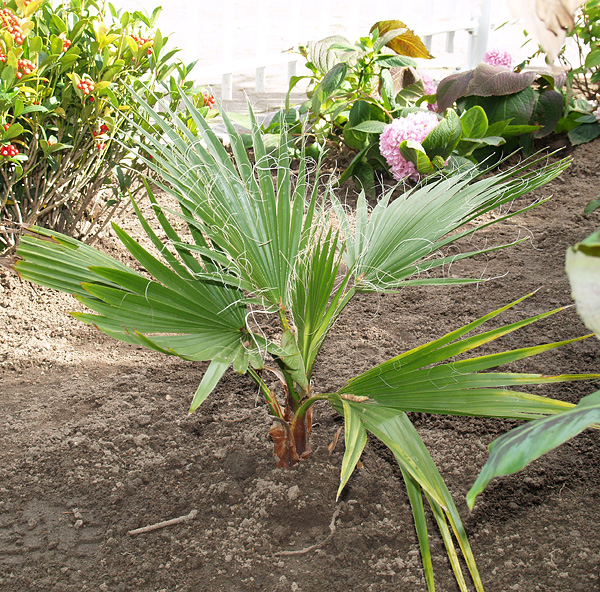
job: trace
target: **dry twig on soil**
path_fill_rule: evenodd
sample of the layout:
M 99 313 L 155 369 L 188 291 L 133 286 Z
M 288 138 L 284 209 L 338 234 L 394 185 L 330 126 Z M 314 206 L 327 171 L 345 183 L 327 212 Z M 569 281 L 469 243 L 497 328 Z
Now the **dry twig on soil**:
M 145 533 L 184 522 L 186 522 L 193 519 L 197 516 L 198 512 L 197 510 L 192 510 L 189 514 L 172 519 L 160 522 L 155 524 L 132 530 L 128 531 L 128 535 L 133 535 Z

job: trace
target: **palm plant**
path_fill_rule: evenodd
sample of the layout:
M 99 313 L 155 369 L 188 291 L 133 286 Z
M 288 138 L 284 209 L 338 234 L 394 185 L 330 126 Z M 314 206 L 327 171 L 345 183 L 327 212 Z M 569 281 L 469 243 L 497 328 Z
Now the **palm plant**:
M 268 155 L 252 112 L 254 163 L 249 158 L 239 135 L 225 116 L 232 157 L 184 94 L 180 98 L 199 131 L 194 136 L 176 114 L 160 104 L 160 113 L 132 91 L 137 109 L 153 120 L 154 132 L 138 126 L 147 146 L 139 156 L 156 174 L 154 181 L 179 204 L 175 212 L 160 205 L 148 187 L 148 194 L 166 241 L 162 241 L 134 203 L 139 219 L 157 253 L 152 254 L 116 225 L 114 231 L 143 270 L 134 270 L 79 241 L 35 226 L 21 241 L 17 271 L 27 280 L 73 294 L 94 313 L 74 313 L 76 317 L 115 338 L 190 360 L 210 362 L 191 404 L 190 413 L 201 405 L 230 366 L 237 372 L 249 374 L 261 390 L 274 420 L 270 432 L 280 467 L 290 467 L 309 454 L 313 404 L 327 400 L 345 419 L 345 448 L 338 497 L 355 468 L 370 432 L 391 449 L 401 468 L 413 511 L 429 591 L 434 590 L 424 499 L 428 503 L 442 535 L 460 590 L 467 590 L 453 537 L 457 540 L 477 591 L 484 590 L 463 525 L 448 489 L 406 412 L 419 412 L 532 419 L 569 409 L 570 404 L 513 390 L 509 386 L 591 378 L 586 375 L 547 376 L 484 371 L 560 346 L 563 342 L 475 357 L 464 356 L 473 349 L 556 312 L 552 311 L 470 336 L 466 336 L 520 301 L 514 302 L 434 341 L 404 353 L 351 379 L 337 392 L 321 393 L 311 377 L 324 340 L 353 295 L 365 292 L 393 292 L 405 286 L 475 282 L 480 280 L 440 278 L 428 272 L 453 261 L 503 247 L 499 246 L 451 257 L 440 255 L 448 245 L 493 222 L 475 222 L 478 217 L 553 179 L 569 165 L 565 159 L 532 171 L 524 165 L 498 175 L 473 181 L 460 175 L 420 187 L 393 200 L 389 191 L 370 212 L 364 195 L 359 197 L 355 221 L 328 190 L 323 198 L 303 156 L 293 176 L 285 133 L 276 154 Z M 173 214 L 183 221 L 186 237 L 174 230 Z M 275 376 L 281 388 L 270 389 L 267 375 Z M 498 216 L 502 221 L 534 205 Z

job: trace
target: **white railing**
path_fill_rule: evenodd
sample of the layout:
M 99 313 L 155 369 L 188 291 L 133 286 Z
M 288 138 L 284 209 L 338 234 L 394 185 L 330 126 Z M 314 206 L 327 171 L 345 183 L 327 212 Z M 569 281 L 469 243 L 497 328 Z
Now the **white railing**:
M 487 46 L 492 0 L 421 0 L 417 3 L 412 0 L 329 0 L 221 0 L 216 3 L 202 3 L 195 0 L 115 0 L 116 4 L 129 10 L 139 8 L 150 10 L 158 2 L 164 6 L 159 24 L 163 34 L 174 33 L 173 44 L 182 48 L 181 56 L 188 61 L 199 60 L 194 72 L 197 82 L 221 84 L 222 100 L 232 99 L 234 75 L 254 73 L 256 92 L 264 92 L 267 69 L 273 66 L 285 64 L 287 79 L 296 73 L 296 66 L 299 56 L 284 51 L 298 44 L 336 34 L 342 35 L 352 41 L 367 33 L 371 25 L 377 21 L 395 19 L 402 20 L 422 37 L 430 49 L 438 37 L 443 39 L 442 51 L 451 54 L 454 67 L 471 67 L 480 61 Z

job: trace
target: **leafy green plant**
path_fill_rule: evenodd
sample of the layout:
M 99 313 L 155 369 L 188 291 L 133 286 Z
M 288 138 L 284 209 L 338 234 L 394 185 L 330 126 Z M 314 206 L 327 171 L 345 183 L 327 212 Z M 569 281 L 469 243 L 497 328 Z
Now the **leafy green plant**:
M 600 1 L 592 0 L 584 5 L 582 9 L 576 12 L 574 27 L 566 34 L 574 40 L 578 53 L 578 63 L 572 64 L 567 58 L 563 47 L 558 57 L 566 73 L 564 88 L 559 89 L 563 96 L 563 112 L 554 129 L 556 133 L 566 132 L 572 145 L 576 145 L 589 142 L 600 136 L 600 124 L 598 120 L 598 82 L 600 82 L 600 15 Z M 545 52 L 540 48 L 520 64 L 516 69 L 522 69 L 529 65 L 532 59 Z
M 579 59 L 579 64 L 575 67 L 569 67 L 568 78 L 574 88 L 582 94 L 589 101 L 598 101 L 598 84 L 600 80 L 600 0 L 592 0 L 585 4 L 575 20 L 575 26 L 568 36 L 573 38 L 577 46 Z M 565 59 L 564 54 L 560 54 L 561 59 L 567 66 L 571 66 Z
M 374 24 L 368 36 L 362 37 L 354 45 L 342 36 L 332 36 L 300 48 L 300 52 L 307 60 L 306 65 L 312 75 L 293 77 L 290 83 L 287 108 L 289 109 L 289 94 L 301 79 L 309 79 L 308 100 L 299 110 L 300 114 L 308 113 L 309 126 L 305 133 L 309 135 L 319 149 L 323 149 L 328 141 L 340 142 L 358 154 L 346 172 L 345 177 L 352 175 L 365 190 L 371 191 L 374 184 L 373 169 L 384 169 L 386 165 L 377 148 L 379 135 L 386 123 L 390 123 L 404 107 L 414 104 L 425 96 L 425 87 L 415 68 L 414 57 L 427 58 L 431 57 L 420 39 L 400 21 L 381 21 Z
M 123 142 L 132 129 L 131 122 L 141 120 L 135 111 L 127 110 L 124 99 L 125 83 L 132 83 L 144 93 L 143 81 L 158 94 L 178 100 L 177 88 L 185 89 L 199 106 L 205 103 L 204 97 L 187 78 L 189 67 L 174 61 L 173 56 L 179 50 L 167 48 L 167 41 L 155 27 L 159 7 L 148 17 L 139 12 L 118 11 L 112 6 L 92 0 L 76 0 L 59 4 L 42 1 L 10 0 L 1 12 L 0 29 L 0 218 L 0 252 L 12 248 L 20 225 L 35 223 L 91 240 L 127 200 L 122 199 L 131 188 L 137 163 L 129 160 L 128 174 L 120 167 L 129 150 Z M 101 188 L 113 186 L 113 196 L 98 193 Z M 207 115 L 207 106 L 201 110 Z
M 429 175 L 435 172 L 441 172 L 445 174 L 453 174 L 458 170 L 473 170 L 478 163 L 477 149 L 493 149 L 506 143 L 506 139 L 502 135 L 509 127 L 517 128 L 504 122 L 490 125 L 486 112 L 481 106 L 476 105 L 463 112 L 460 117 L 455 109 L 446 109 L 444 116 L 441 120 L 427 135 L 421 142 L 411 139 L 402 141 L 394 150 L 398 150 L 405 160 L 413 164 L 417 173 L 421 176 Z M 383 148 L 379 149 L 384 152 Z
M 539 74 L 533 71 L 515 72 L 511 68 L 482 63 L 472 70 L 451 75 L 440 81 L 437 91 L 438 107 L 441 113 L 453 105 L 457 105 L 459 113 L 463 114 L 475 107 L 481 107 L 485 114 L 486 134 L 493 139 L 492 146 L 504 145 L 502 151 L 509 153 L 520 147 L 531 150 L 532 138 L 545 137 L 554 131 L 563 115 L 563 96 L 560 90 L 561 81 L 548 74 Z M 487 158 L 492 149 L 485 149 L 485 141 L 482 145 L 473 147 L 471 154 L 477 159 Z M 484 121 L 480 115 L 479 120 Z
M 318 179 L 312 179 L 304 156 L 292 180 L 288 135 L 283 133 L 277 153 L 269 157 L 252 112 L 254 162 L 249 160 L 244 143 L 227 117 L 223 118 L 231 138 L 231 157 L 185 93 L 180 98 L 200 134 L 192 133 L 178 114 L 159 102 L 155 109 L 139 94 L 132 92 L 136 109 L 150 117 L 160 132 L 137 125 L 136 131 L 144 138 L 140 158 L 154 173 L 153 181 L 177 201 L 178 211 L 166 210 L 149 191 L 163 241 L 134 203 L 140 222 L 157 253 L 149 252 L 114 223 L 112 228 L 143 270 L 136 271 L 84 243 L 50 230 L 34 227 L 21 240 L 16 267 L 22 278 L 75 295 L 93 313 L 74 313 L 76 317 L 115 338 L 189 360 L 210 362 L 190 405 L 193 412 L 202 404 L 231 365 L 236 372 L 248 374 L 257 384 L 274 419 L 270 432 L 280 467 L 290 467 L 309 456 L 313 409 L 316 402 L 327 402 L 345 417 L 345 447 L 338 496 L 355 469 L 369 432 L 389 447 L 402 469 L 414 516 L 429 591 L 435 589 L 424 502 L 430 506 L 444 541 L 460 590 L 468 590 L 453 537 L 457 540 L 477 591 L 484 590 L 462 522 L 448 489 L 406 412 L 416 412 L 534 419 L 572 407 L 566 403 L 512 389 L 521 385 L 587 379 L 587 375 L 548 376 L 491 371 L 496 367 L 541 353 L 578 339 L 474 357 L 469 352 L 558 311 L 553 311 L 495 328 L 479 329 L 519 302 L 513 302 L 434 341 L 417 347 L 352 378 L 335 392 L 321 392 L 312 375 L 324 340 L 355 294 L 393 292 L 408 286 L 478 282 L 469 278 L 446 278 L 432 272 L 450 262 L 498 249 L 506 244 L 451 256 L 442 254 L 449 245 L 492 223 L 476 219 L 556 177 L 569 165 L 565 159 L 530 171 L 527 163 L 501 174 L 473 181 L 460 175 L 418 188 L 393 200 L 389 191 L 370 212 L 364 194 L 359 198 L 355 217 L 345 211 L 330 190 L 323 196 L 318 193 Z M 168 217 L 175 215 L 187 225 L 187 240 L 176 232 Z M 504 221 L 533 205 L 497 217 Z M 280 387 L 269 387 L 273 377 Z

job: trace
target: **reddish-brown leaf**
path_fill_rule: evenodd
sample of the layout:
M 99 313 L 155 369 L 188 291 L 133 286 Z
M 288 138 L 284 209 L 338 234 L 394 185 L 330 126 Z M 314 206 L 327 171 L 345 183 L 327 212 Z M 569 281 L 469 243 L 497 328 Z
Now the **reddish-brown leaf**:
M 289 426 L 281 421 L 277 421 L 271 427 L 269 434 L 274 443 L 274 453 L 280 459 L 276 467 L 283 468 L 290 468 L 300 460 L 296 448 L 292 432 Z

